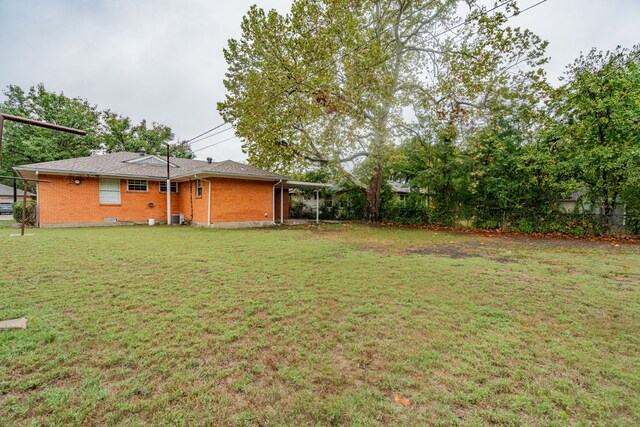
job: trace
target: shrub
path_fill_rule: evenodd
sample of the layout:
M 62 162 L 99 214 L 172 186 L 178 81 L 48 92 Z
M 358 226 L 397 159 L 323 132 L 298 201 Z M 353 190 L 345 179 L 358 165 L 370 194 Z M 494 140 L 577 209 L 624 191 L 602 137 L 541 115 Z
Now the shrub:
M 32 200 L 27 200 L 26 205 L 26 211 L 25 226 L 34 226 L 36 219 L 36 202 Z M 20 225 L 22 222 L 22 201 L 19 201 L 12 204 L 13 212 L 13 217 Z
M 431 223 L 431 210 L 427 205 L 424 195 L 417 192 L 413 192 L 404 200 L 389 199 L 384 203 L 382 211 L 382 219 L 395 224 L 408 225 L 426 225 Z

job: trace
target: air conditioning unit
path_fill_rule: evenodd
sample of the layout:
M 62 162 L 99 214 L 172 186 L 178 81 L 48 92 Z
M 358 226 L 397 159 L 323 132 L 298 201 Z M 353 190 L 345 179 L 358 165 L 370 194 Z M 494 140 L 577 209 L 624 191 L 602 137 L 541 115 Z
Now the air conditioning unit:
M 184 216 L 181 212 L 181 214 L 172 214 L 171 217 L 171 224 L 174 225 L 181 225 L 184 221 Z

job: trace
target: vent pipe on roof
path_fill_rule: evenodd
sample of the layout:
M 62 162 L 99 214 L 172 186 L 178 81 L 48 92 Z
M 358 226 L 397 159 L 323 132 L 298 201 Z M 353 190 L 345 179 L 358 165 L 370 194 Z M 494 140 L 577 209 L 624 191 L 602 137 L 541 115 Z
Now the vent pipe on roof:
M 211 164 L 213 160 L 213 158 L 209 157 L 206 158 L 206 159 L 209 164 Z
M 140 156 L 144 156 L 146 154 L 146 150 L 143 148 L 139 149 L 137 152 Z

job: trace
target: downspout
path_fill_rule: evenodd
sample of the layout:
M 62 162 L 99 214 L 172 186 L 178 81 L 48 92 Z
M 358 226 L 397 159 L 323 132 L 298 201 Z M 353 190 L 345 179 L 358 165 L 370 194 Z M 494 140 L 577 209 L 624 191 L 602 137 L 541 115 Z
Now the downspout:
M 274 225 L 276 224 L 275 203 L 275 191 L 277 186 L 282 183 L 282 180 L 280 180 L 273 186 L 272 203 L 272 207 L 273 221 L 272 221 Z
M 40 182 L 36 181 L 36 200 L 35 204 L 36 214 L 36 220 L 35 227 L 39 228 L 40 226 L 40 219 L 39 198 L 39 183 Z M 38 179 L 39 172 L 37 170 L 35 171 L 36 179 Z M 14 180 L 14 184 L 15 186 L 15 182 Z
M 208 206 L 207 223 L 207 227 L 210 227 L 211 225 L 211 181 L 209 180 L 205 180 L 208 184 Z
M 284 215 L 283 211 L 284 207 L 284 200 L 283 185 L 285 184 L 281 184 L 281 188 L 280 186 L 281 192 L 280 191 L 281 197 L 280 216 L 281 225 L 282 224 L 284 223 Z
M 166 159 L 167 163 L 166 188 L 166 192 L 167 214 L 167 224 L 170 225 L 172 224 L 171 211 L 172 213 L 171 204 L 171 190 L 170 167 L 170 146 L 167 142 L 167 155 Z

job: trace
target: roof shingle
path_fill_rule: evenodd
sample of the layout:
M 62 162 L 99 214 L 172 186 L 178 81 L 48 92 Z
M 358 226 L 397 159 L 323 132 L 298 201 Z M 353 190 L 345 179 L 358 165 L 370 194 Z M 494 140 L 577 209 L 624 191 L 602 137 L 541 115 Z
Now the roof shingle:
M 132 152 L 118 152 L 116 153 L 52 161 L 18 166 L 13 169 L 19 172 L 37 171 L 41 173 L 51 172 L 72 175 L 86 175 L 132 177 L 158 179 L 166 178 L 166 161 L 158 165 L 153 165 L 148 162 L 131 162 L 141 158 L 141 154 Z M 177 158 L 170 158 L 172 178 L 177 179 L 197 175 L 225 176 L 243 178 L 251 178 L 267 180 L 288 180 L 284 176 L 241 163 L 229 160 L 209 163 L 207 161 Z

